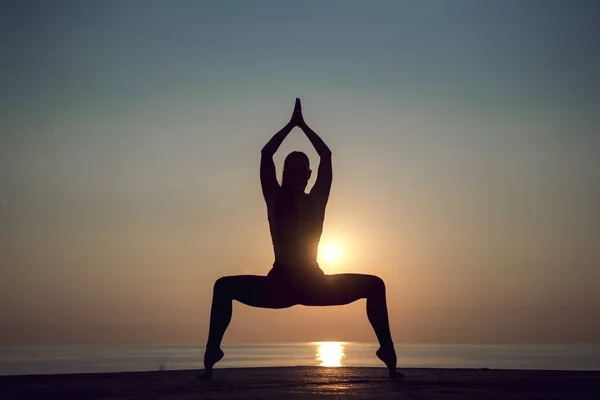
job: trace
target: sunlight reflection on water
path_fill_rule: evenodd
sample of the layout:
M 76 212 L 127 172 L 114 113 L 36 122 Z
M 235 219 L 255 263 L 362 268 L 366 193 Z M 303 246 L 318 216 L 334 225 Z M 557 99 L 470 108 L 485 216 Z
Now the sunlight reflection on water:
M 344 342 L 316 342 L 314 343 L 317 347 L 317 351 L 316 356 L 318 362 L 320 366 L 329 367 L 338 367 L 342 366 L 342 360 L 345 356 L 344 349 Z
M 0 375 L 46 374 L 141 371 L 189 369 L 202 369 L 203 345 L 169 345 L 87 346 L 0 346 Z M 468 344 L 400 343 L 396 347 L 400 367 L 435 368 L 486 368 L 509 369 L 595 370 L 600 370 L 600 343 L 580 344 Z M 225 356 L 217 368 L 226 368 L 319 366 L 328 367 L 384 367 L 375 355 L 378 343 L 342 342 L 304 342 L 300 343 L 264 343 L 224 345 Z M 336 373 L 332 368 L 322 368 L 321 374 Z

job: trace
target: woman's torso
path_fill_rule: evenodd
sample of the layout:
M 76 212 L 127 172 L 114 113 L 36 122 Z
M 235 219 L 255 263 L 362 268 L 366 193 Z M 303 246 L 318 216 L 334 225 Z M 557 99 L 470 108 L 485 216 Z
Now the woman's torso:
M 309 194 L 302 193 L 297 195 L 288 194 L 283 189 L 267 204 L 269 225 L 275 254 L 275 265 L 292 271 L 299 270 L 308 270 L 318 268 L 317 259 L 318 246 L 323 229 L 324 215 L 324 209 L 317 204 Z

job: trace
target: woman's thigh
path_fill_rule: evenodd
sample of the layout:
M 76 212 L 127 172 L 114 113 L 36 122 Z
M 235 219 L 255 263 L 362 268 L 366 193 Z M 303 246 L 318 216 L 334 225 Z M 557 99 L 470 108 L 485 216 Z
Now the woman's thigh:
M 298 304 L 296 300 L 284 284 L 274 279 L 268 277 L 255 275 L 239 275 L 235 276 L 228 276 L 220 278 L 215 284 L 215 291 L 221 290 L 225 290 L 229 297 L 242 303 L 253 307 L 270 308 L 286 308 Z
M 378 288 L 384 288 L 383 282 L 379 277 L 372 275 L 348 273 L 346 274 L 341 274 L 325 275 L 322 281 L 305 290 L 299 304 L 310 306 L 324 306 L 345 305 L 366 297 L 374 290 Z

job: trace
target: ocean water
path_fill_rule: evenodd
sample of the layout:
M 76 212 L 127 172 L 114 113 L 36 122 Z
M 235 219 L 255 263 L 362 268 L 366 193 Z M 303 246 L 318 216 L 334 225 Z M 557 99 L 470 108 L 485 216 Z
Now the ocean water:
M 0 375 L 41 374 L 172 370 L 202 368 L 203 347 L 199 345 L 134 345 L 130 346 L 0 346 Z M 396 344 L 399 367 L 527 369 L 567 370 L 600 370 L 600 343 L 592 344 L 412 344 Z M 320 366 L 329 367 L 350 366 L 379 367 L 383 366 L 374 354 L 378 346 L 374 343 L 342 342 L 313 342 L 308 343 L 254 344 L 240 344 L 224 345 L 225 357 L 216 367 L 220 368 L 237 367 Z

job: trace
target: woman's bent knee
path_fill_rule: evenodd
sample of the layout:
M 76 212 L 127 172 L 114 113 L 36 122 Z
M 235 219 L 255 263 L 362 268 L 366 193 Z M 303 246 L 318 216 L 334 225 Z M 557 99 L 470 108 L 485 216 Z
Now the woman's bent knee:
M 230 278 L 225 276 L 220 278 L 216 280 L 213 287 L 213 291 L 216 293 L 225 291 L 229 285 Z
M 385 285 L 384 281 L 380 277 L 373 275 L 371 277 L 371 286 L 375 292 L 384 292 L 385 290 Z

